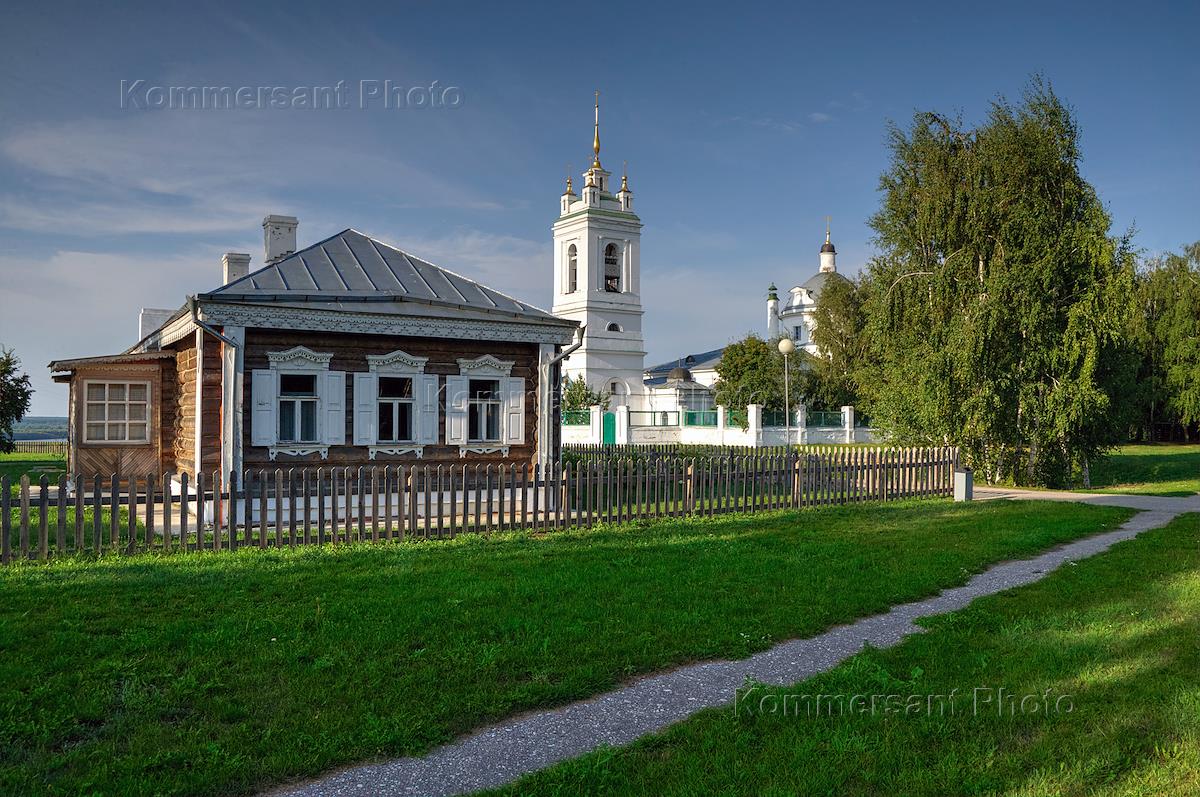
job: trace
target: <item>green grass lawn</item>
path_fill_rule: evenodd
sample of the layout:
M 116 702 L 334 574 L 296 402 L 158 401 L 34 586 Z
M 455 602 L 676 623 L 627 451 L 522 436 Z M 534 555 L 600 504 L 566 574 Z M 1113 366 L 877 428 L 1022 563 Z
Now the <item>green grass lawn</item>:
M 501 793 L 516 795 L 676 794 L 853 795 L 1194 795 L 1200 793 L 1200 515 L 1193 514 L 1117 547 L 1105 555 L 1062 568 L 1039 583 L 978 601 L 964 610 L 925 621 L 932 632 L 912 637 L 893 650 L 864 652 L 834 670 L 790 687 L 745 690 L 736 716 L 733 708 L 711 710 L 624 749 L 605 749 L 522 780 Z M 849 697 L 857 695 L 897 695 L 906 707 L 910 696 L 944 695 L 931 712 L 926 698 L 914 712 L 850 711 Z M 816 710 L 816 695 L 840 695 L 847 710 Z M 1024 706 L 998 697 L 1001 686 L 1014 696 L 1037 695 Z M 783 715 L 784 695 L 792 695 L 789 715 Z
M 1200 492 L 1200 445 L 1159 444 L 1155 445 L 1130 445 L 1121 447 L 1092 468 L 1092 485 L 1097 491 L 1169 496 L 1185 496 Z
M 363 759 L 419 752 L 479 725 L 528 708 L 569 701 L 605 690 L 632 676 L 703 658 L 745 656 L 785 638 L 804 636 L 961 582 L 990 562 L 1023 555 L 1118 524 L 1131 514 L 1118 508 L 1035 503 L 927 501 L 639 525 L 546 535 L 465 536 L 454 542 L 81 560 L 5 568 L 0 577 L 0 793 L 234 794 Z
M 32 485 L 37 485 L 42 474 L 47 474 L 50 484 L 56 484 L 59 475 L 65 472 L 65 458 L 44 454 L 20 453 L 0 454 L 0 477 L 7 475 L 10 479 L 12 486 L 16 488 L 22 475 L 28 474 Z M 14 495 L 18 492 L 13 488 Z

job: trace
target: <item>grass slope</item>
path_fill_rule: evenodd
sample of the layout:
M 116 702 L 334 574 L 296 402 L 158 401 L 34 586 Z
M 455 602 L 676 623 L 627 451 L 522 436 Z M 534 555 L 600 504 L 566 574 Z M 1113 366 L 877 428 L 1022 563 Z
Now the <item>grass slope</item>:
M 1133 493 L 1166 496 L 1186 496 L 1200 492 L 1200 445 L 1183 445 L 1161 444 L 1123 446 L 1095 465 L 1092 474 L 1092 484 L 1102 492 Z
M 602 691 L 633 675 L 701 658 L 743 656 L 784 638 L 806 635 L 962 581 L 989 562 L 1025 554 L 1117 524 L 1130 514 L 1122 509 L 1027 503 L 955 504 L 933 501 L 629 527 L 533 538 L 517 534 L 440 543 L 109 559 L 6 568 L 0 577 L 0 793 L 235 793 L 364 758 L 419 752 L 489 720 L 532 707 L 562 702 Z
M 1192 795 L 1200 793 L 1200 515 L 1188 515 L 1096 558 L 1064 567 L 1037 584 L 977 601 L 965 610 L 925 621 L 931 630 L 887 651 L 869 650 L 827 673 L 791 687 L 753 691 L 736 717 L 732 708 L 709 711 L 628 748 L 603 750 L 528 778 L 501 792 L 513 795 L 607 794 L 922 795 Z M 959 696 L 911 713 L 817 711 L 815 695 L 856 695 L 894 694 L 901 696 L 948 695 L 956 688 Z M 814 696 L 791 701 L 792 714 L 770 713 L 785 694 Z M 1000 686 L 1014 696 L 1037 695 L 1024 706 L 997 698 Z

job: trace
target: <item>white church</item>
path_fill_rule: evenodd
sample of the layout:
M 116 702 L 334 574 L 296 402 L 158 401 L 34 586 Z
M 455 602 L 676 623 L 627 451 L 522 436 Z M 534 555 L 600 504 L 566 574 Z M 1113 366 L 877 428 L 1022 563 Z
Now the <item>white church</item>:
M 643 311 L 640 293 L 640 241 L 642 222 L 633 209 L 633 195 L 624 174 L 617 192 L 610 192 L 610 174 L 600 163 L 599 104 L 596 100 L 592 162 L 579 195 L 569 177 L 560 200 L 560 215 L 553 225 L 554 262 L 552 314 L 581 322 L 584 327 L 582 345 L 563 363 L 563 377 L 584 378 L 591 389 L 610 394 L 610 407 L 627 407 L 632 411 L 710 410 L 722 349 L 686 355 L 647 369 L 644 362 Z M 836 252 L 827 223 L 825 242 L 820 248 L 818 272 L 791 288 L 782 306 L 774 284 L 770 285 L 767 302 L 766 339 L 791 336 L 798 348 L 816 354 L 812 339 L 816 301 L 830 280 L 846 280 L 836 268 Z

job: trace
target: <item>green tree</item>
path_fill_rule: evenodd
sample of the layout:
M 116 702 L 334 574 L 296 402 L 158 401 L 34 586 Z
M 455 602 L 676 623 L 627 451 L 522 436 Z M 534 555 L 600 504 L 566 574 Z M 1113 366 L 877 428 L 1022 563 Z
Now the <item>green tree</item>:
M 563 379 L 562 396 L 562 410 L 567 411 L 587 410 L 594 405 L 598 405 L 605 409 L 609 408 L 610 394 L 606 392 L 597 392 L 588 386 L 582 375 L 574 379 L 568 376 Z
M 13 350 L 0 346 L 0 453 L 10 453 L 14 448 L 13 429 L 15 424 L 21 420 L 29 409 L 33 392 L 28 375 L 22 372 L 19 360 Z
M 715 385 L 715 403 L 731 409 L 740 409 L 752 404 L 761 404 L 769 410 L 781 410 L 784 405 L 784 387 L 783 358 L 776 345 L 754 334 L 750 334 L 745 338 L 726 347 L 716 368 L 718 379 Z
M 859 375 L 874 421 L 903 443 L 958 444 L 966 461 L 990 481 L 1008 477 L 1021 483 L 1064 484 L 1077 472 L 1087 473 L 1088 462 L 1125 438 L 1129 388 L 1136 363 L 1125 337 L 1133 280 L 1127 240 L 1109 236 L 1110 220 L 1094 189 L 1079 175 L 1079 130 L 1069 109 L 1040 78 L 1033 79 L 1018 105 L 996 99 L 984 123 L 973 129 L 934 113 L 918 113 L 909 130 L 890 128 L 891 166 L 881 177 L 882 206 L 871 221 L 882 254 L 869 264 L 866 312 L 872 363 Z
M 867 338 L 865 332 L 866 319 L 863 307 L 864 289 L 850 280 L 842 279 L 828 279 L 820 294 L 814 312 L 815 327 L 811 338 L 818 348 L 818 354 L 804 356 L 805 368 L 801 369 L 798 382 L 809 406 L 816 409 L 837 409 L 845 405 L 861 406 L 858 376 L 867 369 Z
M 1150 440 L 1157 439 L 1157 427 L 1176 425 L 1187 437 L 1191 428 L 1200 422 L 1200 241 L 1185 247 L 1183 254 L 1173 253 L 1150 260 L 1137 275 L 1135 311 L 1132 315 L 1129 336 L 1142 355 L 1136 389 L 1140 413 L 1135 425 L 1140 436 Z

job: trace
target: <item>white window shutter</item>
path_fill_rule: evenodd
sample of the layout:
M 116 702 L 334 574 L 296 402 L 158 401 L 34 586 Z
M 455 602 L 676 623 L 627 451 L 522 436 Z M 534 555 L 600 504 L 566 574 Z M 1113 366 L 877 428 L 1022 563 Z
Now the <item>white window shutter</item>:
M 438 375 L 421 375 L 414 378 L 418 388 L 415 394 L 419 405 L 417 416 L 418 429 L 417 434 L 417 443 L 425 445 L 432 445 L 438 443 L 438 418 L 439 414 L 438 393 Z
M 446 445 L 463 445 L 467 443 L 468 431 L 467 416 L 468 378 L 463 376 L 447 376 L 446 381 Z
M 345 372 L 339 371 L 329 371 L 322 375 L 323 387 L 321 394 L 321 402 L 323 406 L 324 425 L 323 432 L 323 442 L 327 445 L 344 445 L 346 438 L 345 404 L 346 400 L 345 377 Z
M 277 440 L 277 373 L 271 370 L 253 370 L 251 386 L 252 399 L 251 422 L 251 446 L 269 446 L 275 444 Z
M 505 435 L 504 439 L 507 444 L 525 444 L 525 380 L 521 378 L 508 378 L 504 380 L 506 386 L 505 409 Z
M 353 378 L 353 414 L 354 446 L 373 446 L 377 441 L 377 409 L 378 381 L 376 373 L 354 373 Z

